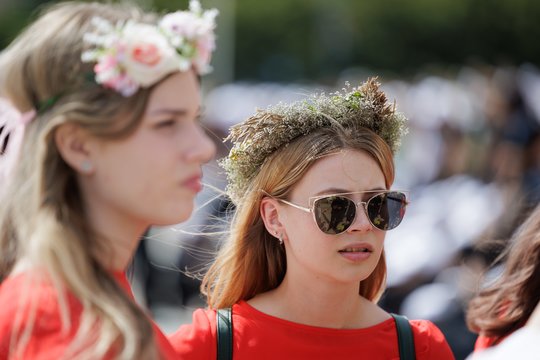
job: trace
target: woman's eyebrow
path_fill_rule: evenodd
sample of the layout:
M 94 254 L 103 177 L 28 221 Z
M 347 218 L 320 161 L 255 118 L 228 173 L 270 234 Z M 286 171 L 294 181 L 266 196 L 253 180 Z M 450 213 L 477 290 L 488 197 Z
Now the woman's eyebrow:
M 330 194 L 344 194 L 361 193 L 365 192 L 367 193 L 372 192 L 383 191 L 387 190 L 384 188 L 377 187 L 375 188 L 358 191 L 351 191 L 351 189 L 337 188 L 330 188 L 324 189 L 320 191 L 313 195 L 316 196 Z
M 187 114 L 189 110 L 185 109 L 177 109 L 163 108 L 161 109 L 156 109 L 149 112 L 149 115 L 153 116 L 154 115 L 166 115 L 179 116 L 183 116 Z
M 343 193 L 347 193 L 352 192 L 348 189 L 338 188 L 328 188 L 320 191 L 313 195 L 317 196 L 320 195 L 332 194 Z

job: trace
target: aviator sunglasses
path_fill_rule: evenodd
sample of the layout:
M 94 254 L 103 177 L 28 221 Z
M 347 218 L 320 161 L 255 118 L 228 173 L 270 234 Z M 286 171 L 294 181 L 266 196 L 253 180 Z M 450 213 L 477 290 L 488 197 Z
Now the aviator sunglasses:
M 276 198 L 278 201 L 304 211 L 312 213 L 316 224 L 323 233 L 333 235 L 341 234 L 347 230 L 355 220 L 358 212 L 358 206 L 362 205 L 371 224 L 378 229 L 386 231 L 396 228 L 401 222 L 405 214 L 405 210 L 408 203 L 406 194 L 401 191 L 376 191 L 355 192 L 327 195 L 312 197 L 309 200 L 310 208 L 304 207 L 282 199 Z M 345 195 L 361 194 L 365 193 L 373 193 L 375 194 L 366 201 L 360 201 L 356 202 Z

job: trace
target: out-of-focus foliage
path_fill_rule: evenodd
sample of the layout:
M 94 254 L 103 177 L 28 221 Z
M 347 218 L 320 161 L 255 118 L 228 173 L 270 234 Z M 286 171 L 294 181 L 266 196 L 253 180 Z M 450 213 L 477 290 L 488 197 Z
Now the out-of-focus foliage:
M 211 2 L 210 6 L 231 6 L 235 9 L 234 16 L 234 73 L 236 79 L 284 81 L 333 78 L 344 68 L 360 67 L 407 76 L 429 66 L 446 68 L 472 62 L 484 62 L 493 65 L 531 63 L 540 64 L 540 24 L 540 2 L 532 0 L 387 0 L 368 1 L 346 0 L 333 1 L 321 0 L 280 0 L 264 1 L 242 0 L 220 0 Z M 35 0 L 0 0 L 0 47 L 6 46 L 13 37 L 29 20 L 29 15 L 39 2 Z M 144 7 L 171 10 L 185 7 L 188 0 L 138 0 Z
M 496 64 L 506 63 L 519 64 L 525 62 L 540 63 L 540 24 L 540 2 L 529 0 L 391 0 L 366 1 L 344 0 L 339 1 L 291 0 L 261 2 L 237 0 L 236 75 L 241 78 L 286 79 L 302 77 L 319 78 L 351 66 L 359 66 L 390 71 L 403 75 L 417 72 L 419 68 L 432 64 L 457 65 L 473 61 L 480 61 Z

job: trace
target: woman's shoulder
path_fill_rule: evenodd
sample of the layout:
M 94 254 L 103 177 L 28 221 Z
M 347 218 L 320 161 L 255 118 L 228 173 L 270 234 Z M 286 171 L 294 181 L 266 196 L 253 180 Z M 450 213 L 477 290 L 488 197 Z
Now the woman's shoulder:
M 7 277 L 0 285 L 0 318 L 2 323 L 6 322 L 11 323 L 16 319 L 24 318 L 32 310 L 32 316 L 39 313 L 50 314 L 59 312 L 58 301 L 58 293 L 52 282 L 40 276 L 36 276 L 30 273 L 20 273 L 15 275 Z
M 53 353 L 58 344 L 62 343 L 61 338 L 66 338 L 66 334 L 62 329 L 62 315 L 57 288 L 49 281 L 32 273 L 20 273 L 5 279 L 0 285 L 0 353 L 7 354 L 12 343 L 28 331 L 28 341 L 25 345 L 26 355 L 31 357 L 46 349 L 48 353 Z M 74 313 L 77 309 L 77 305 L 69 295 L 65 299 L 66 308 L 72 321 Z
M 191 359 L 216 358 L 217 354 L 217 320 L 216 322 L 217 311 L 213 309 L 197 309 L 192 313 L 192 323 L 181 325 L 177 331 L 168 336 L 169 341 L 179 356 L 183 359 Z M 243 300 L 232 306 L 232 314 L 235 337 L 246 328 L 245 323 L 251 316 L 245 312 L 250 308 Z
M 419 359 L 454 359 L 453 354 L 446 340 L 444 335 L 438 327 L 432 322 L 428 320 L 409 320 L 413 333 L 415 345 L 415 349 Z
M 171 344 L 179 356 L 183 359 L 189 359 L 216 358 L 217 354 L 216 345 L 217 347 L 216 336 L 216 311 L 209 309 L 198 309 L 193 312 L 191 323 L 182 325 L 177 331 L 168 337 Z

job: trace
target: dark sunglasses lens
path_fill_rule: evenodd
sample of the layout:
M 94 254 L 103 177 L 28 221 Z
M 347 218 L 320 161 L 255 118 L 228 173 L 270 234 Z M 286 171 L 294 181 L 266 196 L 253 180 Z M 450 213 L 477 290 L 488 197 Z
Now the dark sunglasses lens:
M 404 216 L 407 203 L 405 194 L 400 192 L 390 192 L 379 194 L 370 199 L 367 206 L 368 215 L 373 225 L 382 230 L 391 230 L 397 227 L 401 222 Z
M 354 220 L 356 211 L 356 207 L 353 201 L 345 197 L 339 196 L 329 196 L 329 197 L 317 199 L 314 204 L 314 214 L 316 222 L 320 229 L 322 231 L 327 234 L 338 234 L 347 230 Z

